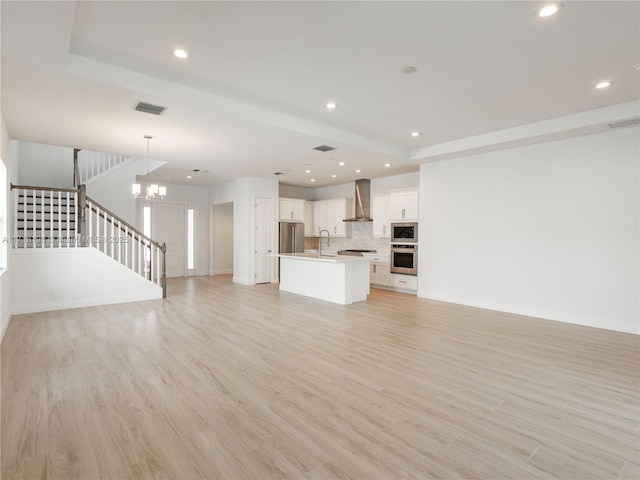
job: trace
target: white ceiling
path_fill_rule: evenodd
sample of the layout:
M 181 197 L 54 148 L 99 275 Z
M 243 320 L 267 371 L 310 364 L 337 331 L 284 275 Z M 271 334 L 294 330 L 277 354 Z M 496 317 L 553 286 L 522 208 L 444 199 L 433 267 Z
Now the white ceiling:
M 273 177 L 273 172 L 284 172 L 279 181 L 298 186 L 323 186 L 417 170 L 420 163 L 467 153 L 468 136 L 487 140 L 473 145 L 486 149 L 511 146 L 507 138 L 495 143 L 487 134 L 638 100 L 640 91 L 639 74 L 633 67 L 640 62 L 640 2 L 566 2 L 558 15 L 543 20 L 534 15 L 541 2 L 268 2 L 166 2 L 43 2 L 2 0 L 2 114 L 12 139 L 143 156 L 147 147 L 142 135 L 152 134 L 151 157 L 169 162 L 154 173 L 157 180 L 206 186 L 246 176 Z M 138 100 L 169 107 L 159 118 L 132 110 Z M 184 47 L 193 55 L 183 62 L 170 55 L 173 48 Z M 594 90 L 594 85 L 605 78 L 616 82 L 607 90 Z M 325 143 L 338 149 L 324 154 L 311 148 Z M 185 179 L 194 167 L 211 171 Z M 401 68 L 411 65 L 418 69 L 414 75 L 404 75 Z M 338 103 L 338 109 L 329 112 L 323 105 L 330 100 Z M 414 129 L 423 133 L 419 138 L 409 136 Z

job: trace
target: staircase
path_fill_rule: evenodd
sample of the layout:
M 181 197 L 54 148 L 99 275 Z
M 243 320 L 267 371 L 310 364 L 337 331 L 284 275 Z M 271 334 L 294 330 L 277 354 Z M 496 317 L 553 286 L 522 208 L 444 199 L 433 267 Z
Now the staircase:
M 14 235 L 11 243 L 15 251 L 56 251 L 91 248 L 101 253 L 151 282 L 162 288 L 162 297 L 166 298 L 165 252 L 166 246 L 153 240 L 91 198 L 86 196 L 86 185 L 81 185 L 76 189 L 71 189 L 16 185 L 11 184 L 11 188 L 14 194 Z

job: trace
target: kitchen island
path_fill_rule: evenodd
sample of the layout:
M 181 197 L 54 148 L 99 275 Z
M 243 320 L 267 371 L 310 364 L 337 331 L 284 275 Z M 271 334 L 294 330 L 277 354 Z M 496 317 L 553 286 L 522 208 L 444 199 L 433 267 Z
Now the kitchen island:
M 344 256 L 320 256 L 316 253 L 275 254 L 280 258 L 280 290 L 344 305 L 366 300 L 369 293 L 369 259 L 364 257 Z

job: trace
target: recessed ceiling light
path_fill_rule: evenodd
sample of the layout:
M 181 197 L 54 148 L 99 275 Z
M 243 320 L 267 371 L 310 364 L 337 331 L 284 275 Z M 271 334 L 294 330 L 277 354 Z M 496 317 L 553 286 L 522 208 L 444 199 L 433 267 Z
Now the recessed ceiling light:
M 192 176 L 191 175 L 187 175 L 186 178 L 188 179 L 192 179 Z
M 331 178 L 335 178 L 338 176 L 336 174 L 332 174 L 331 177 Z
M 312 170 L 309 169 L 305 170 L 305 174 L 306 172 L 308 174 L 312 172 L 310 171 Z
M 551 16 L 555 14 L 560 10 L 561 6 L 559 3 L 550 3 L 552 4 L 547 4 L 539 9 L 536 14 L 540 17 L 547 17 Z
M 416 131 L 415 131 L 411 133 L 412 138 L 413 137 L 417 137 L 421 135 L 420 132 Z
M 174 56 L 178 57 L 176 58 L 185 59 L 189 57 L 189 56 L 188 52 L 182 49 L 174 49 L 173 52 Z
M 391 164 L 390 163 L 386 163 L 384 166 L 387 168 L 391 167 Z
M 417 68 L 414 66 L 407 66 L 402 69 L 402 73 L 407 74 L 413 74 L 417 72 Z
M 599 83 L 594 87 L 597 89 L 602 89 L 607 88 L 612 85 L 613 82 L 609 81 L 604 81 Z
M 639 72 L 640 72 L 640 64 L 636 64 L 635 66 L 634 64 L 634 69 Z
M 337 104 L 333 102 L 330 102 L 325 105 L 326 108 L 331 110 L 337 108 Z
M 342 161 L 338 163 L 339 166 L 343 166 L 346 164 L 344 163 L 346 162 Z
M 361 169 L 356 169 L 355 172 L 357 173 L 361 173 Z
M 315 182 L 315 179 L 310 179 L 310 182 Z

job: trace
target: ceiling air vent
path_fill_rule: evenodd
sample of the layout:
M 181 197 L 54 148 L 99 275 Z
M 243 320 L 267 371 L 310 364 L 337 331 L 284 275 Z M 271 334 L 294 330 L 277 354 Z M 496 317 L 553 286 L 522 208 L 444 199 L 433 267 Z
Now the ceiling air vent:
M 327 145 L 321 145 L 313 148 L 314 149 L 323 152 L 327 152 L 336 149 L 336 147 L 332 147 Z
M 136 105 L 134 109 L 138 111 L 155 115 L 161 115 L 166 109 L 166 107 L 159 106 L 139 101 Z
M 621 128 L 636 125 L 640 125 L 640 117 L 636 117 L 636 118 L 631 119 L 612 123 L 608 124 L 611 129 Z

